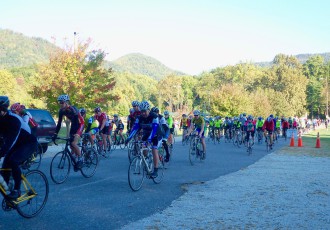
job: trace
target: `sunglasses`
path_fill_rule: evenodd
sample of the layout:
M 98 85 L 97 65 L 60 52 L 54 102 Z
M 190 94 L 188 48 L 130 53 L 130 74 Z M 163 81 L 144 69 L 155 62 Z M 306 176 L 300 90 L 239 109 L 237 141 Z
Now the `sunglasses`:
M 59 104 L 64 104 L 65 102 L 64 101 L 60 101 Z
M 195 115 L 193 116 L 198 117 L 200 115 Z

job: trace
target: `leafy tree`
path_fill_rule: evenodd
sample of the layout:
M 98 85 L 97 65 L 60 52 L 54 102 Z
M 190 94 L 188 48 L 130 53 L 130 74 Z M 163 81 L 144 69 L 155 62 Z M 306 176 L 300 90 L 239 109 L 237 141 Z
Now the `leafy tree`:
M 111 105 L 111 100 L 116 100 L 117 98 L 111 96 L 111 91 L 115 84 L 111 70 L 101 68 L 101 64 L 105 57 L 105 53 L 100 50 L 95 50 L 91 52 L 87 52 L 89 45 L 89 41 L 83 44 L 80 44 L 75 52 L 71 52 L 67 50 L 61 50 L 52 55 L 48 64 L 39 65 L 37 74 L 33 79 L 33 84 L 32 89 L 30 92 L 35 98 L 42 98 L 45 102 L 49 110 L 53 113 L 58 111 L 57 99 L 58 95 L 65 94 L 69 95 L 72 103 L 78 107 L 84 107 L 88 109 L 92 109 L 102 105 L 107 108 Z

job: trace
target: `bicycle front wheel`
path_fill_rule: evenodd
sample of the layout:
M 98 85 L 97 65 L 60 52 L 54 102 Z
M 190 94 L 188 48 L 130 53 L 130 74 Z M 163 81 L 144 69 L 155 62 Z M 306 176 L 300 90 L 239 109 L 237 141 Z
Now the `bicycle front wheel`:
M 158 163 L 158 176 L 154 178 L 152 178 L 154 183 L 159 184 L 163 180 L 164 176 L 165 166 L 164 157 L 160 155 L 159 154 Z
M 189 155 L 189 160 L 192 166 L 193 165 L 194 165 L 197 160 L 198 160 L 197 151 L 198 153 L 197 146 L 195 139 L 192 139 L 191 144 L 190 142 Z
M 25 176 L 26 179 L 22 179 L 21 188 L 22 195 L 16 200 L 20 203 L 17 204 L 17 211 L 21 216 L 26 218 L 30 218 L 34 217 L 39 214 L 44 207 L 48 199 L 49 187 L 48 181 L 45 175 L 41 171 L 37 170 L 30 170 Z
M 144 166 L 142 160 L 143 159 L 139 156 L 137 157 L 135 157 L 131 162 L 129 166 L 128 175 L 128 180 L 130 188 L 134 191 L 138 191 L 142 186 L 145 177 L 145 173 Z
M 54 183 L 59 184 L 63 183 L 67 178 L 69 174 L 71 165 L 69 156 L 65 151 L 61 151 L 54 156 L 51 162 L 50 171 L 51 179 L 52 179 Z
M 90 178 L 91 177 L 95 174 L 97 166 L 98 166 L 98 154 L 97 154 L 95 149 L 93 148 L 87 148 L 87 150 L 83 152 L 82 151 L 83 165 L 81 171 L 82 175 L 86 178 Z

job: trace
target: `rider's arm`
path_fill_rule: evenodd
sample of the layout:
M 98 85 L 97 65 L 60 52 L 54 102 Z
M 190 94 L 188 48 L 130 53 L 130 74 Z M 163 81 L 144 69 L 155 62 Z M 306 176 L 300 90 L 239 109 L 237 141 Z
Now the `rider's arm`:
M 131 130 L 130 134 L 128 138 L 129 140 L 133 137 L 134 137 L 138 130 L 140 129 L 139 118 L 137 118 L 134 124 L 132 131 Z
M 21 129 L 21 123 L 19 119 L 13 116 L 9 116 L 7 120 L 5 125 L 8 127 L 10 127 L 6 130 L 5 137 L 6 137 L 4 145 L 1 148 L 1 152 L 0 154 L 4 155 L 8 153 L 15 144 L 20 133 Z
M 153 139 L 156 134 L 157 134 L 157 130 L 159 125 L 159 120 L 157 115 L 153 118 L 152 123 L 152 131 L 149 137 L 149 139 Z
M 63 113 L 61 109 L 59 112 L 59 116 L 58 121 L 55 132 L 55 134 L 57 134 L 61 128 L 61 126 L 63 118 Z

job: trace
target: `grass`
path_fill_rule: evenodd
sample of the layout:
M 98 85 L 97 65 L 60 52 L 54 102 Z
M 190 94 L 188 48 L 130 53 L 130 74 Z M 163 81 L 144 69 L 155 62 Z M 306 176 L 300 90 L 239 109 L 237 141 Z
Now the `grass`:
M 322 157 L 330 157 L 330 130 L 322 129 L 318 129 L 320 130 L 312 131 L 308 134 L 304 134 L 306 135 L 302 136 L 303 147 L 297 147 L 298 138 L 296 136 L 295 139 L 295 145 L 294 147 L 290 147 L 290 139 L 289 137 L 287 143 L 288 145 L 277 152 L 280 154 L 299 155 L 307 156 Z M 320 148 L 316 148 L 317 133 L 319 132 L 320 138 Z

